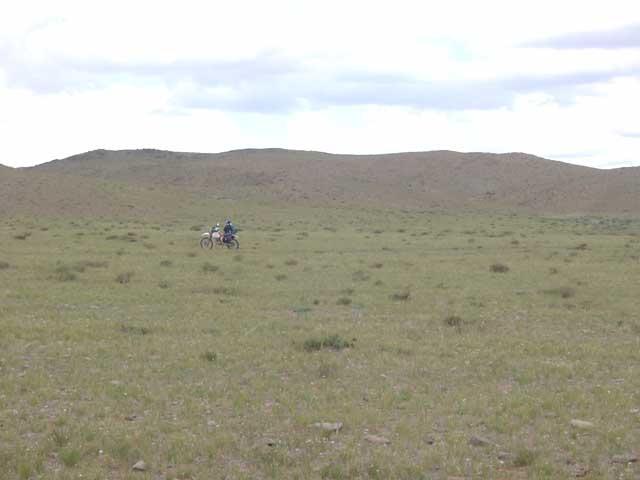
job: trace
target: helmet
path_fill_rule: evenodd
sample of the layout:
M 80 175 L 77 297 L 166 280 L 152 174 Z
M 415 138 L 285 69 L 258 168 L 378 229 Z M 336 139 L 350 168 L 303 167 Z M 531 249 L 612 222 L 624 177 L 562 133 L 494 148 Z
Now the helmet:
M 216 227 L 219 227 L 221 225 L 218 223 L 216 223 Z
M 231 220 L 229 219 L 227 219 L 225 223 L 227 225 L 231 224 Z

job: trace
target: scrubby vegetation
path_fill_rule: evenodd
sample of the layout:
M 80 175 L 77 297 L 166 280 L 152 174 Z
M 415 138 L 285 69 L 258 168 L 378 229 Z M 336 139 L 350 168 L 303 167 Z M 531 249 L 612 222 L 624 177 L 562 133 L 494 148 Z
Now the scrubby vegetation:
M 90 478 L 279 478 L 443 478 L 634 478 L 640 474 L 638 462 L 631 461 L 639 443 L 640 379 L 636 366 L 640 363 L 637 277 L 640 222 L 600 218 L 549 218 L 519 215 L 489 215 L 294 206 L 281 207 L 219 201 L 243 228 L 241 251 L 199 248 L 200 225 L 210 212 L 187 212 L 179 219 L 62 219 L 50 222 L 45 234 L 29 219 L 0 220 L 0 479 Z M 29 230 L 34 234 L 20 242 L 13 237 Z M 134 472 L 133 465 L 142 460 L 147 470 Z M 407 230 L 395 239 L 389 233 Z

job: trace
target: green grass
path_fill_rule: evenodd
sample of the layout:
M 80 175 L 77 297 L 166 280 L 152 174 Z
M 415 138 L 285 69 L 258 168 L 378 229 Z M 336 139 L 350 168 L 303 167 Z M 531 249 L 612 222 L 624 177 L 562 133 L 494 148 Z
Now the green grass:
M 38 219 L 18 218 L 0 220 L 0 350 L 0 478 L 213 478 L 336 478 L 571 478 L 576 464 L 589 469 L 589 478 L 635 478 L 640 467 L 611 462 L 612 456 L 634 451 L 640 443 L 640 327 L 637 278 L 640 249 L 640 222 L 633 219 L 546 217 L 505 214 L 448 214 L 369 209 L 286 207 L 221 203 L 242 229 L 242 250 L 200 249 L 198 242 L 204 216 L 186 212 L 180 219 L 126 220 L 121 218 L 51 219 L 46 231 L 32 228 Z M 343 422 L 338 433 L 313 427 L 317 422 Z M 593 422 L 594 428 L 581 430 L 569 426 L 572 418 Z M 388 446 L 365 441 L 367 433 L 390 439 Z M 146 473 L 133 473 L 130 467 L 140 459 L 150 466 Z M 475 446 L 468 442 L 474 434 L 490 440 L 489 445 Z M 371 233 L 384 223 L 386 232 L 406 231 L 400 236 Z M 13 237 L 29 230 L 34 234 L 20 241 Z M 508 271 L 491 271 L 496 264 L 508 266 Z

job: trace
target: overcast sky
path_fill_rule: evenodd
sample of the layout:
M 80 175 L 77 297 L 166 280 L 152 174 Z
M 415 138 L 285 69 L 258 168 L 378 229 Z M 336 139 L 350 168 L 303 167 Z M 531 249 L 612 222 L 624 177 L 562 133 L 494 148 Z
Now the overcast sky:
M 203 1 L 22 1 L 4 4 L 0 18 L 0 163 L 13 166 L 32 165 L 94 149 L 156 148 L 183 151 L 215 152 L 248 147 L 278 147 L 344 153 L 379 153 L 441 149 L 498 152 L 521 151 L 568 162 L 604 168 L 640 165 L 640 0 L 586 1 L 582 0 L 464 1 L 287 0 Z

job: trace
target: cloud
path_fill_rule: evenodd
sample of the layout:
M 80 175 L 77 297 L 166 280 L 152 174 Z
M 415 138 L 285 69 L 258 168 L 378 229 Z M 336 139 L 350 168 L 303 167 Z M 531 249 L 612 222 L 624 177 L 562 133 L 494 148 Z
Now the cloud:
M 400 106 L 417 109 L 452 110 L 484 110 L 510 107 L 518 95 L 538 92 L 547 93 L 559 103 L 571 103 L 582 87 L 609 81 L 613 78 L 640 74 L 640 65 L 565 73 L 533 73 L 511 74 L 504 72 L 493 78 L 466 78 L 461 73 L 449 79 L 438 76 L 430 78 L 413 71 L 372 71 L 366 67 L 335 64 L 314 57 L 294 58 L 276 50 L 263 51 L 247 57 L 232 60 L 216 59 L 188 59 L 172 61 L 116 61 L 109 59 L 89 59 L 48 56 L 44 59 L 25 59 L 16 49 L 0 46 L 0 61 L 3 65 L 8 84 L 44 94 L 102 89 L 114 84 L 163 85 L 169 90 L 173 109 L 209 109 L 234 112 L 285 113 L 301 109 L 367 105 Z
M 640 139 L 640 131 L 633 132 L 631 131 L 622 131 L 618 132 L 618 136 L 619 135 L 626 138 L 635 139 Z
M 636 48 L 640 48 L 640 23 L 611 30 L 580 32 L 566 34 L 526 43 L 524 46 L 560 49 L 607 49 Z
M 330 74 L 302 68 L 264 78 L 243 77 L 242 81 L 210 84 L 200 76 L 193 77 L 202 80 L 185 86 L 174 93 L 173 102 L 178 106 L 189 108 L 207 108 L 242 112 L 281 113 L 307 108 L 314 109 L 334 107 L 373 105 L 388 106 L 401 106 L 416 109 L 427 109 L 449 111 L 472 110 L 487 110 L 511 107 L 517 96 L 535 93 L 544 93 L 558 103 L 567 104 L 573 102 L 576 96 L 590 93 L 587 87 L 621 77 L 629 77 L 640 73 L 640 66 L 617 69 L 587 71 L 568 74 L 545 75 L 525 74 L 485 80 L 455 79 L 449 81 L 420 79 L 407 75 L 393 75 L 364 72 L 354 72 Z

